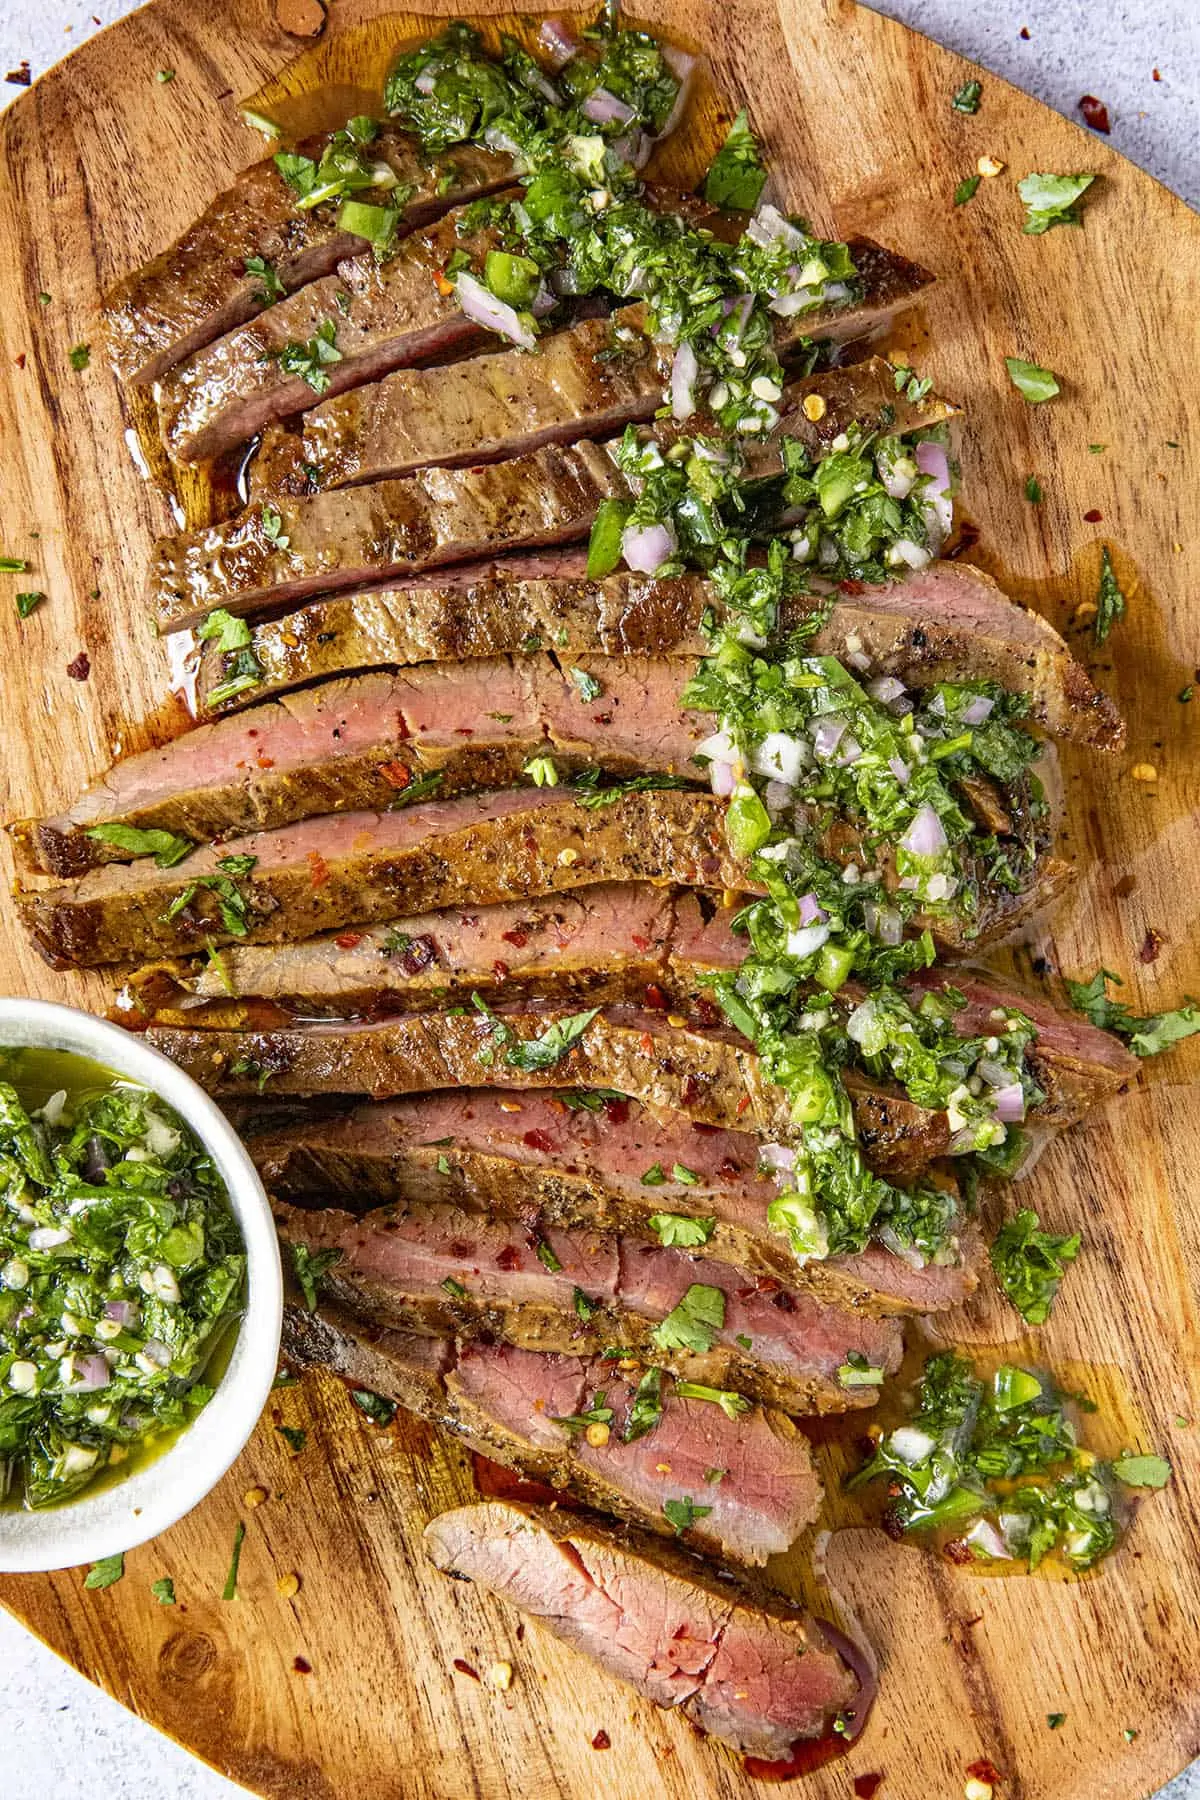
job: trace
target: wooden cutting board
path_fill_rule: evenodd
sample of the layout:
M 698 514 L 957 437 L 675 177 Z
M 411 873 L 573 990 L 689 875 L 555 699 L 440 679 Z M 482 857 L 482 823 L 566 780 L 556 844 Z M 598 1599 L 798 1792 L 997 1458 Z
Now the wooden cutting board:
M 943 278 L 905 347 L 969 415 L 960 436 L 967 507 L 980 532 L 975 556 L 1063 627 L 1095 592 L 1101 543 L 1110 544 L 1130 612 L 1098 658 L 1085 631 L 1072 634 L 1130 717 L 1129 754 L 1113 760 L 1063 756 L 1077 888 L 1027 952 L 1077 975 L 1104 965 L 1127 976 L 1130 1004 L 1151 1010 L 1198 991 L 1199 703 L 1178 700 L 1200 657 L 1194 382 L 1200 228 L 1183 205 L 1089 134 L 987 74 L 977 116 L 952 111 L 951 94 L 977 70 L 900 26 L 837 0 L 659 0 L 655 26 L 711 58 L 715 92 L 750 108 L 787 204 L 840 235 L 862 230 L 927 263 Z M 187 1522 L 129 1557 L 123 1582 L 85 1593 L 81 1571 L 0 1580 L 1 1601 L 87 1676 L 256 1793 L 288 1800 L 716 1799 L 759 1790 L 732 1756 L 642 1702 L 497 1604 L 432 1572 L 419 1550 L 426 1518 L 473 1491 L 467 1460 L 420 1422 L 371 1428 L 331 1380 L 282 1391 L 237 1467 Z M 1114 1399 L 1118 1438 L 1170 1454 L 1176 1482 L 1144 1507 L 1129 1545 L 1085 1582 L 983 1579 L 849 1523 L 829 1543 L 827 1573 L 880 1652 L 883 1691 L 865 1736 L 845 1761 L 808 1779 L 810 1795 L 847 1800 L 854 1777 L 883 1772 L 882 1800 L 956 1798 L 977 1758 L 994 1763 L 1003 1800 L 1126 1800 L 1154 1789 L 1200 1749 L 1200 1483 L 1196 1271 L 1200 1264 L 1200 1043 L 1147 1069 L 1137 1090 L 1047 1153 L 1026 1191 L 1052 1225 L 1085 1229 L 1088 1246 L 1034 1355 Z M 4 117 L 0 221 L 0 552 L 29 557 L 27 575 L 0 578 L 4 814 L 51 810 L 112 758 L 170 724 L 167 665 L 139 603 L 148 542 L 168 518 L 128 458 L 121 402 L 99 352 L 77 373 L 67 351 L 93 339 L 101 290 L 168 241 L 262 144 L 240 123 L 235 101 L 268 83 L 301 52 L 267 0 L 159 0 L 81 47 Z M 392 46 L 423 28 L 378 0 L 333 0 L 326 34 L 265 101 L 331 81 L 352 89 L 377 84 Z M 1013 179 L 1031 170 L 1098 172 L 1082 229 L 1025 237 Z M 103 1006 L 101 979 L 54 976 L 26 946 L 5 913 L 0 989 Z M 722 130 L 709 93 L 675 149 L 675 173 L 693 180 Z M 1015 1318 L 986 1297 L 945 1328 L 960 1343 L 1012 1340 Z M 1006 381 L 1006 353 L 1057 369 L 1062 397 L 1030 408 Z M 1008 166 L 959 209 L 951 195 L 983 154 Z M 238 1518 L 248 1523 L 237 1600 L 219 1600 Z M 12 596 L 33 587 L 49 599 L 18 625 Z M 307 1447 L 291 1456 L 274 1424 L 304 1427 Z M 171 1574 L 180 1604 L 159 1607 L 148 1589 Z M 486 1682 L 496 1660 L 513 1664 L 509 1693 Z M 1045 490 L 1038 506 L 1023 495 L 1031 473 Z

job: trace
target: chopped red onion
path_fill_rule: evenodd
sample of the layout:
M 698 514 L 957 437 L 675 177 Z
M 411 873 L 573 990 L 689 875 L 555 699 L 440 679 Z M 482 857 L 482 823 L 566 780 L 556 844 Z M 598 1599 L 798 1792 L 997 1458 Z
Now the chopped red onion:
M 655 141 L 660 141 L 670 135 L 678 125 L 688 102 L 696 68 L 699 60 L 696 56 L 669 45 L 661 45 L 660 54 L 679 84 L 674 104 Z
M 463 312 L 476 323 L 505 337 L 524 348 L 532 350 L 536 345 L 536 338 L 513 307 L 497 298 L 473 276 L 464 271 L 455 276 L 455 286 Z
M 860 649 L 847 651 L 846 661 L 860 673 L 866 673 L 871 668 L 871 658 Z
M 905 694 L 905 687 L 902 681 L 893 676 L 883 675 L 874 679 L 866 685 L 866 693 L 880 704 L 889 705 Z
M 636 127 L 610 141 L 610 148 L 619 161 L 628 164 L 639 171 L 645 166 L 653 152 L 655 140 L 647 135 L 640 128 Z M 631 287 L 629 291 L 636 291 Z
M 558 296 L 543 282 L 539 286 L 530 309 L 535 318 L 540 318 L 545 316 L 554 309 L 558 302 Z
M 652 574 L 672 556 L 677 546 L 673 530 L 669 524 L 660 522 L 647 526 L 627 526 L 622 534 L 622 554 L 627 567 L 636 572 Z
M 794 1148 L 776 1143 L 769 1143 L 759 1146 L 759 1163 L 776 1173 L 789 1172 L 794 1168 L 797 1154 Z
M 824 921 L 827 917 L 815 894 L 810 892 L 800 897 L 798 902 L 799 918 L 802 925 L 808 925 Z
M 752 764 L 756 772 L 772 780 L 794 787 L 799 781 L 807 759 L 807 750 L 804 741 L 783 732 L 771 732 L 764 737 L 754 754 Z
M 789 955 L 799 958 L 807 957 L 823 947 L 830 935 L 830 926 L 826 923 L 816 923 L 788 932 L 786 939 L 786 950 Z
M 110 1377 L 109 1364 L 103 1355 L 97 1353 L 74 1359 L 74 1379 L 69 1385 L 68 1392 L 82 1392 L 98 1390 L 108 1384 Z
M 414 84 L 416 91 L 424 96 L 429 96 L 434 92 L 436 76 L 432 70 L 426 68 L 416 79 Z
M 995 704 L 994 700 L 985 696 L 974 696 L 962 710 L 962 719 L 965 724 L 975 726 L 983 724 L 992 712 Z
M 671 370 L 670 387 L 673 419 L 680 423 L 686 421 L 696 409 L 696 397 L 695 390 L 699 367 L 695 350 L 689 342 L 683 340 L 676 350 Z
M 885 946 L 894 947 L 901 943 L 903 935 L 903 917 L 897 909 L 881 906 L 869 901 L 864 907 L 864 921 L 867 932 Z
M 600 124 L 615 123 L 623 125 L 628 124 L 636 116 L 633 108 L 603 87 L 598 87 L 589 94 L 582 107 L 583 115 L 593 122 Z
M 814 754 L 821 760 L 827 760 L 833 756 L 847 728 L 847 722 L 844 718 L 824 718 L 813 733 Z
M 909 767 L 898 754 L 893 754 L 888 759 L 888 767 L 900 785 L 907 785 L 911 772 Z
M 142 1354 L 151 1362 L 162 1368 L 168 1367 L 171 1361 L 171 1352 L 167 1345 L 158 1340 L 151 1338 L 146 1341 L 142 1348 Z
M 776 207 L 768 203 L 761 206 L 747 224 L 745 236 L 763 248 L 782 242 L 799 254 L 807 250 L 807 241 L 803 233 L 790 223 Z
M 553 69 L 557 71 L 578 54 L 581 47 L 570 26 L 563 19 L 551 18 L 543 21 L 538 33 L 538 42 L 547 55 Z
M 127 1300 L 106 1302 L 102 1316 L 126 1328 L 136 1324 L 140 1316 L 140 1309 L 137 1303 Z
M 992 1096 L 996 1117 L 1005 1123 L 1017 1123 L 1023 1121 L 1025 1114 L 1025 1102 L 1023 1090 L 1019 1082 L 1013 1082 L 996 1090 Z
M 861 745 L 852 732 L 848 732 L 842 737 L 836 760 L 841 766 L 849 766 L 859 759 L 863 754 Z
M 939 546 L 949 534 L 953 520 L 953 503 L 950 492 L 951 482 L 947 452 L 944 446 L 932 440 L 925 440 L 916 445 L 915 458 L 918 467 L 929 479 L 920 496 L 921 509 L 931 534 Z
M 710 765 L 710 783 L 712 791 L 718 798 L 727 798 L 731 795 L 736 784 L 736 778 L 734 764 L 715 759 Z
M 899 840 L 900 847 L 916 857 L 936 857 L 948 847 L 948 840 L 939 816 L 930 804 L 923 803 L 905 834 Z

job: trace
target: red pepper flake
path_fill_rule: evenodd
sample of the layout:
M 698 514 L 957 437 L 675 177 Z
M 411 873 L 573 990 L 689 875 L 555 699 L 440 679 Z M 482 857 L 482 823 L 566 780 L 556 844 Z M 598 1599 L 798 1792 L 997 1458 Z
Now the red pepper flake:
M 27 87 L 31 84 L 32 77 L 29 60 L 25 58 L 17 68 L 9 71 L 5 77 L 6 83 Z
M 667 1000 L 663 990 L 658 983 L 648 983 L 645 990 L 645 1004 L 648 1009 L 659 1011 L 665 1011 L 667 1006 Z
M 491 966 L 494 978 L 498 983 L 502 983 L 510 977 L 510 969 L 508 964 L 502 960 L 496 959 Z
M 352 950 L 357 947 L 362 940 L 363 933 L 351 931 L 337 935 L 334 940 L 336 947 L 346 950 Z
M 549 1154 L 553 1148 L 553 1143 L 548 1133 L 539 1128 L 534 1128 L 524 1133 L 523 1140 L 527 1146 L 543 1154 Z
M 599 1729 L 591 1740 L 591 1747 L 595 1750 L 605 1750 L 611 1748 L 611 1740 L 609 1734 L 603 1729 Z
M 1098 509 L 1095 508 L 1087 510 L 1083 515 L 1085 522 L 1094 523 L 1101 522 L 1103 518 L 1103 513 Z
M 312 1665 L 305 1657 L 298 1655 L 293 1659 L 292 1667 L 294 1671 L 300 1674 L 306 1675 L 311 1673 Z
M 461 1673 L 478 1682 L 480 1679 L 478 1672 L 469 1664 L 461 1658 L 455 1658 L 453 1661 L 453 1667 Z
M 965 1772 L 967 1777 L 988 1783 L 994 1786 L 1002 1780 L 1002 1776 L 995 1766 L 989 1759 L 981 1758 L 968 1766 Z
M 1161 73 L 1158 68 L 1152 68 L 1152 79 L 1156 82 L 1161 82 L 1162 78 Z
M 443 298 L 448 297 L 455 291 L 453 282 L 449 281 L 441 270 L 433 272 L 433 282 L 439 293 Z
M 88 680 L 91 670 L 90 660 L 85 650 L 81 651 L 66 667 L 66 673 L 74 680 L 81 682 Z
M 874 1800 L 879 1791 L 884 1779 L 883 1772 L 873 1772 L 856 1776 L 853 1781 L 853 1790 L 856 1800 Z
M 1024 25 L 1019 32 L 1019 37 L 1023 40 L 1028 41 L 1030 40 L 1031 34 L 1028 27 Z
M 399 790 L 408 786 L 412 778 L 410 769 L 404 764 L 396 759 L 379 765 L 378 772 L 387 784 L 393 788 Z
M 310 851 L 307 855 L 307 860 L 310 870 L 310 881 L 312 888 L 316 889 L 328 883 L 330 873 L 328 864 L 322 855 L 316 851 Z
M 1147 928 L 1142 946 L 1139 951 L 1139 961 L 1144 965 L 1153 964 L 1157 959 L 1165 940 L 1162 934 L 1152 926 Z
M 1110 119 L 1107 106 L 1095 96 L 1084 94 L 1077 103 L 1086 124 L 1091 128 L 1103 134 L 1109 134 L 1111 130 Z
M 23 371 L 26 365 L 26 353 L 21 353 L 14 358 L 16 366 Z
M 685 1108 L 694 1105 L 701 1096 L 701 1085 L 697 1077 L 689 1072 L 684 1079 L 681 1091 L 681 1103 Z
M 648 1032 L 644 1032 L 640 1035 L 639 1042 L 640 1047 L 647 1056 L 652 1055 L 654 1048 L 654 1040 L 652 1034 Z
M 651 940 L 643 935 L 638 933 L 631 933 L 631 940 L 634 946 L 640 951 L 645 951 L 650 948 Z
M 525 948 L 529 941 L 528 933 L 518 928 L 510 931 L 506 931 L 501 934 L 503 940 L 511 944 L 516 948 L 521 949 Z
M 616 1125 L 624 1124 L 629 1119 L 630 1107 L 628 1100 L 622 1099 L 605 1099 L 604 1108 L 606 1115 L 610 1122 Z
M 521 1260 L 519 1250 L 514 1245 L 506 1245 L 498 1254 L 496 1258 L 497 1267 L 505 1271 L 512 1271 L 521 1268 Z
M 744 1094 L 738 1101 L 736 1109 L 737 1116 L 742 1116 L 749 1107 L 750 1103 L 750 1095 Z

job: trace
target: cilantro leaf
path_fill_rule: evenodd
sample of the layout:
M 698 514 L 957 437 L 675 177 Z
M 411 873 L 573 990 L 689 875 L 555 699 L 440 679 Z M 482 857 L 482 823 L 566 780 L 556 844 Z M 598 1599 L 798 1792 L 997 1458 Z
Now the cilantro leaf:
M 690 1398 L 718 1405 L 732 1422 L 751 1409 L 751 1401 L 742 1394 L 687 1381 L 676 1381 L 675 1394 L 681 1398 Z
M 1097 610 L 1094 626 L 1094 635 L 1097 643 L 1105 643 L 1114 624 L 1124 617 L 1126 610 L 1126 599 L 1116 579 L 1109 551 L 1106 545 L 1102 550 L 1100 576 L 1097 597 Z
M 1079 1233 L 1063 1236 L 1042 1231 L 1036 1211 L 1024 1207 L 1001 1227 L 990 1249 L 990 1257 L 998 1280 L 1007 1297 L 1028 1324 L 1042 1325 L 1048 1317 L 1066 1267 L 1075 1260 L 1082 1245 Z
M 240 1558 L 246 1530 L 245 1523 L 239 1520 L 235 1530 L 230 1564 L 221 1597 L 223 1601 L 232 1601 L 236 1598 Z
M 596 1394 L 591 1407 L 577 1414 L 560 1416 L 551 1415 L 552 1421 L 561 1425 L 567 1430 L 569 1436 L 574 1437 L 585 1431 L 592 1425 L 610 1426 L 614 1416 L 612 1408 L 606 1404 L 606 1392 L 600 1389 Z
M 336 346 L 337 325 L 335 319 L 325 318 L 312 337 L 304 342 L 290 341 L 278 351 L 271 353 L 285 373 L 297 375 L 318 395 L 326 394 L 330 384 L 329 367 L 343 360 L 343 353 Z
M 972 79 L 963 84 L 954 94 L 951 101 L 952 109 L 960 113 L 972 115 L 978 113 L 982 92 L 982 83 L 977 79 Z
M 580 700 L 585 703 L 591 702 L 603 693 L 602 683 L 586 670 L 571 666 L 568 671 L 578 691 Z
M 244 263 L 244 271 L 246 275 L 255 279 L 258 284 L 257 298 L 266 306 L 284 296 L 286 290 L 274 266 L 259 254 L 246 259 Z
M 1030 173 L 1017 183 L 1018 192 L 1026 209 L 1024 232 L 1030 235 L 1040 235 L 1056 225 L 1080 223 L 1078 201 L 1097 177 L 1083 174 L 1070 176 L 1047 173 Z
M 602 772 L 598 769 L 587 769 L 572 777 L 573 796 L 577 804 L 588 810 L 597 810 L 614 804 L 627 794 L 653 791 L 686 789 L 694 785 L 684 777 L 649 773 L 613 781 L 602 786 L 597 784 Z
M 959 183 L 954 192 L 953 203 L 956 207 L 966 204 L 973 198 L 979 187 L 982 178 L 976 173 L 966 177 Z
M 737 115 L 706 176 L 703 190 L 704 198 L 710 205 L 747 212 L 754 211 L 766 181 L 766 170 L 762 164 L 759 144 L 749 124 L 747 112 L 743 109 Z
M 1060 392 L 1059 384 L 1053 372 L 1036 364 L 1014 357 L 1005 357 L 1005 364 L 1012 382 L 1030 405 L 1050 400 Z
M 298 1454 L 305 1448 L 307 1433 L 305 1429 L 280 1424 L 275 1427 L 276 1432 L 281 1436 L 293 1454 Z
M 622 1437 L 625 1443 L 630 1443 L 647 1434 L 657 1426 L 662 1416 L 662 1370 L 656 1366 L 645 1371 L 636 1389 Z
M 691 1284 L 675 1308 L 652 1330 L 651 1337 L 657 1347 L 667 1351 L 681 1349 L 703 1354 L 710 1350 L 725 1322 L 725 1294 L 718 1288 L 702 1284 Z
M 15 600 L 17 614 L 20 619 L 28 618 L 37 607 L 46 600 L 47 596 L 44 591 L 24 591 L 16 593 Z
M 176 1600 L 173 1579 L 169 1577 L 162 1577 L 151 1584 L 151 1593 L 160 1605 L 176 1605 Z
M 69 352 L 70 367 L 78 373 L 88 368 L 90 361 L 90 345 L 82 343 L 72 348 Z
M 121 1580 L 124 1574 L 124 1552 L 119 1552 L 102 1559 L 91 1566 L 84 1581 L 84 1589 L 95 1590 L 106 1588 Z
M 1157 1490 L 1163 1488 L 1171 1478 L 1172 1470 L 1170 1463 L 1161 1456 L 1125 1454 L 1112 1463 L 1113 1474 L 1127 1486 Z
M 693 1248 L 707 1243 L 715 1230 L 716 1216 L 700 1218 L 672 1213 L 657 1213 L 648 1220 L 649 1227 L 657 1233 L 660 1243 L 665 1247 Z
M 223 652 L 231 652 L 249 646 L 252 641 L 251 629 L 246 619 L 230 614 L 226 609 L 218 608 L 209 613 L 194 632 L 199 641 L 215 640 L 217 648 Z

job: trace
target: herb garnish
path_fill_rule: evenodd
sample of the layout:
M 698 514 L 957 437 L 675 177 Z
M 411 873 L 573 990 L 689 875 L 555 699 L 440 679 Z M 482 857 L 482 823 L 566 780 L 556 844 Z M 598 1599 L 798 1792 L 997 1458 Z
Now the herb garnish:
M 1060 391 L 1057 379 L 1053 372 L 1034 363 L 1013 357 L 1005 357 L 1005 364 L 1013 384 L 1027 401 L 1032 404 L 1044 402 L 1056 396 Z
M 1101 553 L 1101 566 L 1097 596 L 1097 609 L 1094 624 L 1095 642 L 1100 643 L 1106 642 L 1113 625 L 1126 615 L 1126 599 L 1117 581 L 1108 548 L 1104 546 Z
M 313 336 L 305 342 L 291 341 L 278 351 L 272 353 L 285 373 L 297 375 L 318 395 L 325 395 L 330 385 L 329 367 L 343 361 L 343 354 L 336 346 L 337 325 L 335 320 L 327 318 L 321 322 Z
M 283 532 L 283 522 L 281 514 L 270 505 L 264 504 L 260 516 L 264 536 L 269 544 L 276 549 L 281 550 L 288 548 L 290 544 L 290 537 Z
M 1026 209 L 1024 232 L 1030 235 L 1040 235 L 1057 225 L 1080 223 L 1078 202 L 1096 178 L 1093 174 L 1067 176 L 1044 173 L 1031 173 L 1017 183 L 1018 192 Z
M 711 1349 L 725 1323 L 725 1294 L 718 1288 L 703 1284 L 691 1284 L 674 1308 L 651 1332 L 651 1340 L 661 1351 L 685 1350 L 704 1355 Z
M 965 177 L 954 190 L 953 203 L 956 207 L 966 204 L 973 198 L 979 187 L 982 178 L 976 173 Z
M 293 1454 L 298 1455 L 305 1447 L 307 1439 L 307 1433 L 304 1428 L 294 1427 L 281 1424 L 275 1426 L 276 1433 L 281 1436 Z
M 742 1394 L 688 1381 L 676 1380 L 674 1392 L 680 1398 L 690 1398 L 718 1405 L 732 1422 L 751 1409 L 752 1402 Z
M 176 1600 L 173 1579 L 169 1577 L 162 1577 L 152 1582 L 150 1592 L 160 1605 L 176 1605 Z
M 700 1218 L 673 1213 L 659 1213 L 650 1217 L 647 1222 L 650 1229 L 657 1233 L 660 1243 L 665 1247 L 693 1248 L 707 1243 L 715 1230 L 716 1216 Z
M 762 163 L 758 142 L 749 124 L 747 112 L 743 109 L 737 115 L 706 176 L 703 189 L 704 198 L 710 205 L 751 213 L 757 204 L 768 175 Z
M 260 255 L 254 255 L 244 261 L 244 273 L 258 282 L 258 291 L 256 296 L 264 306 L 271 304 L 285 295 L 286 289 L 276 270 L 275 266 Z
M 343 1256 L 343 1252 L 337 1248 L 314 1252 L 307 1245 L 292 1242 L 290 1248 L 294 1272 L 308 1310 L 316 1310 L 318 1295 L 323 1277 Z
M 602 685 L 591 673 L 576 667 L 571 667 L 568 672 L 578 691 L 580 700 L 585 703 L 591 702 L 601 695 L 603 691 Z
M 69 360 L 71 368 L 77 372 L 86 371 L 90 362 L 90 346 L 84 342 L 69 350 Z
M 1041 1326 L 1048 1317 L 1066 1267 L 1075 1260 L 1083 1241 L 1078 1233 L 1062 1236 L 1043 1231 L 1035 1210 L 1022 1208 L 1001 1227 L 990 1249 L 991 1261 L 1001 1287 L 1008 1298 L 1027 1323 Z
M 1156 1455 L 1138 1455 L 1127 1453 L 1113 1461 L 1113 1473 L 1123 1484 L 1136 1488 L 1155 1490 L 1162 1489 L 1172 1477 L 1171 1465 L 1166 1459 Z
M 229 1569 L 221 1596 L 223 1601 L 233 1601 L 237 1595 L 237 1585 L 241 1554 L 246 1532 L 245 1523 L 239 1520 L 236 1526 Z
M 951 102 L 952 109 L 960 113 L 973 115 L 978 112 L 982 94 L 982 83 L 977 79 L 970 79 L 954 93 Z
M 558 1416 L 550 1415 L 552 1421 L 561 1425 L 567 1430 L 569 1436 L 574 1437 L 588 1429 L 592 1425 L 610 1426 L 614 1417 L 613 1408 L 606 1404 L 606 1392 L 600 1389 L 596 1394 L 590 1408 L 573 1415 Z
M 371 1422 L 383 1428 L 391 1424 L 398 1409 L 394 1401 L 372 1390 L 361 1388 L 351 1388 L 350 1393 L 350 1400 Z
M 84 1580 L 84 1588 L 91 1590 L 98 1590 L 106 1588 L 121 1580 L 124 1574 L 124 1552 L 119 1552 L 101 1559 L 91 1566 Z
M 89 838 L 127 851 L 133 856 L 153 855 L 157 867 L 172 868 L 190 855 L 196 847 L 193 841 L 160 829 L 140 830 L 117 821 L 88 828 L 84 834 Z
M 659 1423 L 663 1412 L 662 1387 L 663 1371 L 657 1367 L 650 1367 L 643 1374 L 634 1395 L 622 1435 L 624 1443 L 631 1443 L 652 1431 Z
M 16 593 L 15 602 L 18 617 L 23 620 L 29 617 L 37 607 L 45 601 L 47 597 L 44 591 L 25 591 Z
M 668 1499 L 663 1505 L 663 1512 L 678 1536 L 692 1528 L 698 1520 L 711 1514 L 714 1509 L 710 1506 L 697 1505 L 690 1496 L 685 1496 L 680 1500 Z
M 1139 1016 L 1130 1012 L 1123 1003 L 1107 996 L 1107 982 L 1122 986 L 1120 977 L 1102 969 L 1087 982 L 1066 980 L 1065 987 L 1072 1006 L 1087 1017 L 1091 1023 L 1125 1038 L 1134 1054 L 1142 1058 L 1158 1054 L 1174 1044 L 1200 1032 L 1200 1004 L 1190 998 L 1179 1008 L 1157 1014 Z

